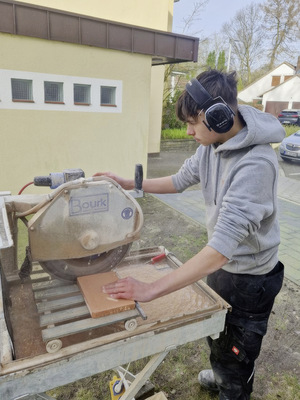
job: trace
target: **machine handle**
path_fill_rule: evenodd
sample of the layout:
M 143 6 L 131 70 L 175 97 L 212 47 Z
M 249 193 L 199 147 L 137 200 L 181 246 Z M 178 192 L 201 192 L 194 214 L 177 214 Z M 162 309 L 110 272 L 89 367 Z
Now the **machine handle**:
M 34 177 L 34 185 L 37 186 L 50 186 L 52 185 L 52 181 L 50 176 L 38 176 Z
M 61 185 L 67 182 L 75 180 L 80 178 L 84 178 L 85 174 L 83 170 L 81 169 L 66 169 L 61 172 L 55 173 L 50 173 L 49 176 L 36 176 L 34 179 L 34 185 L 37 186 L 50 186 L 51 189 L 55 189 Z
M 135 189 L 140 190 L 142 190 L 143 176 L 143 168 L 142 164 L 136 164 L 135 169 Z

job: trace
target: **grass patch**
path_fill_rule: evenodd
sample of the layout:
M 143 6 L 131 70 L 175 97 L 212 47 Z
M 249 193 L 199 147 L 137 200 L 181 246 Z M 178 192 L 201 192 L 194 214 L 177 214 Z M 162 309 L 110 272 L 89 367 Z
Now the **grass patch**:
M 288 126 L 284 126 L 286 133 L 286 137 L 287 137 L 299 130 L 300 130 L 300 127 L 299 126 L 291 125 L 286 125 Z
M 28 244 L 28 237 L 27 228 L 23 222 L 19 219 L 18 220 L 18 239 L 17 256 L 19 269 L 22 264 L 24 260 L 26 252 L 26 247 Z
M 300 397 L 300 384 L 296 376 L 292 376 L 283 374 L 285 375 L 277 375 L 272 378 L 270 383 L 269 392 L 263 400 L 276 400 L 280 399 L 285 400 L 298 400 Z
M 191 138 L 187 135 L 186 130 L 185 128 L 181 129 L 166 129 L 162 130 L 161 135 L 161 139 L 164 140 L 168 140 L 185 139 L 189 139 Z
M 177 235 L 170 235 L 170 241 L 174 243 L 172 247 L 172 252 L 176 255 L 181 254 L 180 262 L 184 262 L 195 256 L 195 249 L 201 249 L 206 245 L 207 241 L 207 237 L 206 232 L 202 234 L 199 233 L 197 236 L 191 234 Z M 184 253 L 182 252 L 184 248 Z

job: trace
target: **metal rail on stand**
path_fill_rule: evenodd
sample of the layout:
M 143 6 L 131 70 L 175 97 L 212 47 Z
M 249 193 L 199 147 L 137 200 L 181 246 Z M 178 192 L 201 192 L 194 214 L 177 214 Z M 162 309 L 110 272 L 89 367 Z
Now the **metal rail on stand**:
M 13 400 L 55 400 L 54 398 L 44 393 L 40 393 L 40 394 L 31 395 L 27 395 L 16 398 Z

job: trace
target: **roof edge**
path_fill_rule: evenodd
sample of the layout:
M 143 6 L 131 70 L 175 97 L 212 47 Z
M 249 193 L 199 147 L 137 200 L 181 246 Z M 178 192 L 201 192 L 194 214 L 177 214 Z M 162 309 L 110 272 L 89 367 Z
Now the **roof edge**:
M 196 62 L 198 58 L 198 49 L 199 39 L 194 37 L 141 27 L 97 18 L 88 16 L 11 0 L 0 0 L 0 32 L 43 39 L 90 46 L 152 56 L 152 65 L 159 65 L 184 62 Z

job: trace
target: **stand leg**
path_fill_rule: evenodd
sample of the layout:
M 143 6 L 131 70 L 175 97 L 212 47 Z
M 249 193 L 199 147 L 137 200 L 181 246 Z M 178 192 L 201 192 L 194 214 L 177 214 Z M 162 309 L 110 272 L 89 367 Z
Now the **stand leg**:
M 157 354 L 153 356 L 152 357 L 143 369 L 136 377 L 130 386 L 125 392 L 120 399 L 121 400 L 132 400 L 134 397 L 143 386 L 167 355 L 169 352 L 169 350 L 165 350 L 165 351 Z

